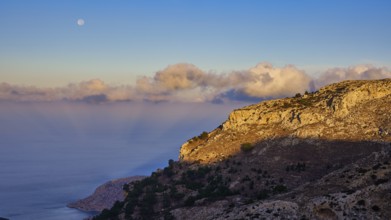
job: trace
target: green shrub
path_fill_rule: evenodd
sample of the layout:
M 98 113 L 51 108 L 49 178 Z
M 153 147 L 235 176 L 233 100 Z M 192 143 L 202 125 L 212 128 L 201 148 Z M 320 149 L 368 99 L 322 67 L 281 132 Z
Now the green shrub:
M 248 152 L 252 150 L 255 146 L 250 143 L 243 143 L 241 146 L 241 150 L 244 152 Z
M 171 167 L 165 167 L 163 170 L 163 174 L 168 177 L 172 177 L 174 174 L 173 170 L 171 169 L 169 168 Z
M 380 210 L 379 206 L 375 205 L 373 207 L 372 205 L 372 210 L 376 212 L 380 211 Z
M 313 102 L 312 104 L 311 100 L 307 99 L 302 99 L 298 100 L 299 105 L 300 104 L 309 107 L 307 106 L 312 106 Z
M 95 220 L 108 219 L 116 218 L 119 214 L 124 204 L 124 202 L 122 202 L 116 201 L 112 208 L 110 210 L 106 209 L 103 210 L 99 216 L 95 216 L 93 219 Z
M 257 199 L 260 200 L 267 199 L 269 197 L 268 192 L 269 191 L 264 189 L 260 191 L 257 195 Z
M 198 137 L 199 139 L 204 140 L 208 138 L 208 133 L 205 131 L 201 133 Z
M 196 201 L 196 197 L 192 196 L 189 196 L 185 201 L 185 206 L 190 206 L 194 205 L 195 201 Z
M 168 164 L 170 169 L 172 169 L 175 163 L 176 162 L 172 159 L 169 159 Z
M 164 208 L 166 208 L 170 207 L 171 203 L 171 201 L 169 195 L 167 193 L 163 193 L 162 203 Z
M 109 219 L 116 216 L 117 213 L 114 213 L 107 209 L 105 209 L 97 216 L 93 217 L 94 220 L 100 220 Z
M 126 192 L 130 191 L 129 190 L 129 184 L 125 183 L 123 186 L 123 190 Z
M 172 198 L 177 200 L 182 199 L 185 195 L 183 193 L 179 193 L 176 187 L 174 186 L 172 186 L 170 187 L 169 196 Z
M 285 108 L 290 108 L 294 106 L 290 103 L 285 102 L 282 107 Z
M 209 136 L 207 132 L 205 131 L 203 132 L 198 136 L 196 136 L 190 139 L 189 142 L 190 143 L 195 142 L 201 140 L 206 140 Z
M 360 206 L 365 206 L 366 203 L 365 200 L 359 200 L 356 204 Z
M 283 185 L 278 185 L 273 188 L 273 193 L 278 194 L 278 193 L 282 193 L 287 191 L 287 187 Z
M 175 217 L 168 211 L 164 213 L 164 220 L 175 220 Z

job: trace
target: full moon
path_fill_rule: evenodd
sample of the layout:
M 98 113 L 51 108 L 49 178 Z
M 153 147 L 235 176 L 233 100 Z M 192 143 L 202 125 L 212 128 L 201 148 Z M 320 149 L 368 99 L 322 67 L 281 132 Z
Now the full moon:
M 78 27 L 79 26 L 83 26 L 85 23 L 84 19 L 78 19 L 77 22 Z

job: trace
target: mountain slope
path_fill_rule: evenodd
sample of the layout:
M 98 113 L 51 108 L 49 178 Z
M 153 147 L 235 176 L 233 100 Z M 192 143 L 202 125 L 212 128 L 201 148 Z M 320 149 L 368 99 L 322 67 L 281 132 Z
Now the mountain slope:
M 376 136 L 380 131 L 391 132 L 391 116 L 389 112 L 391 97 L 391 79 L 372 81 L 347 81 L 327 86 L 314 93 L 296 97 L 268 101 L 235 110 L 229 115 L 229 119 L 219 128 L 210 133 L 207 140 L 190 140 L 182 146 L 180 153 L 181 161 L 199 161 L 203 164 L 223 159 L 225 156 L 232 155 L 240 151 L 241 144 L 247 142 L 253 143 L 283 137 L 289 137 L 305 139 L 346 140 L 353 141 L 372 140 L 381 140 L 382 137 Z M 384 135 L 388 141 L 388 135 Z
M 103 211 L 96 219 L 277 219 L 291 218 L 296 219 L 341 219 L 346 218 L 375 219 L 391 219 L 391 145 L 391 79 L 370 81 L 347 81 L 327 86 L 314 93 L 302 95 L 298 94 L 293 98 L 288 98 L 263 102 L 233 111 L 227 121 L 210 133 L 205 133 L 191 139 L 182 146 L 178 162 L 170 161 L 166 168 L 156 171 L 149 177 L 141 181 L 129 184 L 124 187 L 127 194 L 125 201 L 116 203 L 112 209 Z

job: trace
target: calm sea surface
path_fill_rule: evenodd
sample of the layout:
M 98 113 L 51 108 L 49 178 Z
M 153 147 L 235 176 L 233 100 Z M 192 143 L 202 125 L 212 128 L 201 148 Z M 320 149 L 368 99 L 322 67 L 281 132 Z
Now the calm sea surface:
M 0 217 L 5 217 L 11 219 L 48 219 L 52 220 L 61 219 L 82 219 L 90 214 L 67 208 L 66 204 L 91 194 L 97 186 L 111 179 L 135 175 L 148 175 L 157 168 L 165 166 L 169 159 L 177 159 L 180 146 L 188 139 L 206 130 L 211 131 L 224 121 L 231 110 L 244 105 L 243 103 L 234 105 L 200 104 L 176 104 L 128 103 L 93 105 L 81 103 L 0 103 Z

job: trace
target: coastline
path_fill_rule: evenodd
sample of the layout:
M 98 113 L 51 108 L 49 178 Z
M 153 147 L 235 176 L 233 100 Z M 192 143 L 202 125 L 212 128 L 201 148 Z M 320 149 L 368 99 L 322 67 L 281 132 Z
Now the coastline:
M 113 206 L 116 201 L 123 201 L 126 195 L 125 194 L 122 187 L 126 183 L 143 179 L 146 176 L 133 176 L 111 180 L 101 185 L 96 188 L 93 194 L 85 198 L 67 204 L 68 208 L 76 209 L 85 213 L 88 213 L 92 215 L 96 215 L 105 209 L 109 209 Z

